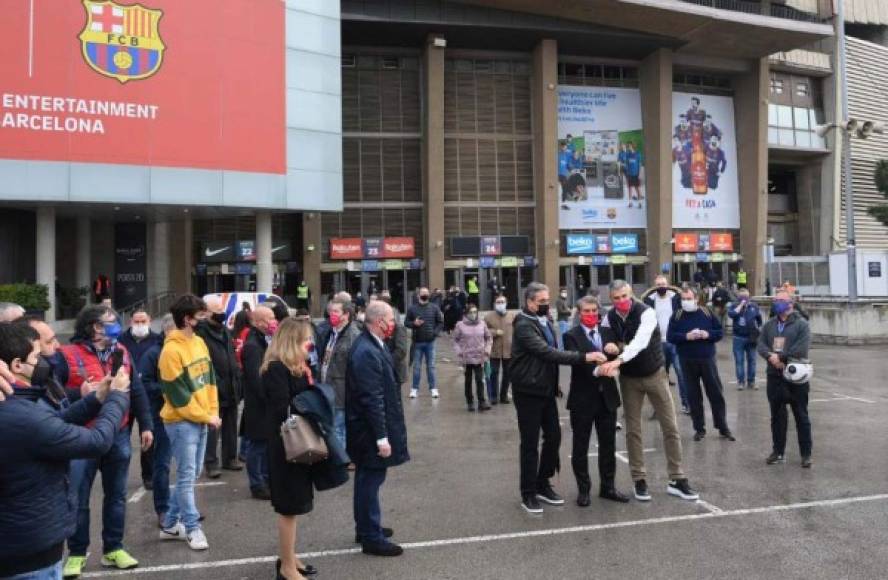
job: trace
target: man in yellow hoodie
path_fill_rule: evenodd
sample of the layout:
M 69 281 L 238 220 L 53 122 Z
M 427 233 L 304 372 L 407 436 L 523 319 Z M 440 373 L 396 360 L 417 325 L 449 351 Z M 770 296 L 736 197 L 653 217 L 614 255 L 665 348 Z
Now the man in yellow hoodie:
M 170 442 L 171 455 L 176 463 L 176 485 L 160 533 L 160 540 L 185 540 L 192 550 L 207 550 L 208 543 L 199 523 L 200 515 L 195 504 L 194 485 L 204 461 L 208 428 L 218 429 L 221 425 L 215 374 L 206 344 L 194 331 L 200 320 L 207 316 L 207 307 L 203 300 L 191 294 L 185 294 L 169 308 L 177 328 L 166 337 L 158 365 L 164 401 L 160 415 Z

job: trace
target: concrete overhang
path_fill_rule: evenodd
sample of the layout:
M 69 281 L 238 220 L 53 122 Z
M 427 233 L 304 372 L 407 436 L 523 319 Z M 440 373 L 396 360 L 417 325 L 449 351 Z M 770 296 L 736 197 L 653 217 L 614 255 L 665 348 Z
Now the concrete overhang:
M 761 58 L 776 53 L 802 47 L 833 36 L 833 27 L 828 24 L 801 21 L 713 8 L 676 0 L 567 0 L 553 1 L 531 0 L 455 0 L 460 3 L 548 16 L 608 26 L 671 38 L 681 43 L 676 52 L 682 53 L 739 58 Z

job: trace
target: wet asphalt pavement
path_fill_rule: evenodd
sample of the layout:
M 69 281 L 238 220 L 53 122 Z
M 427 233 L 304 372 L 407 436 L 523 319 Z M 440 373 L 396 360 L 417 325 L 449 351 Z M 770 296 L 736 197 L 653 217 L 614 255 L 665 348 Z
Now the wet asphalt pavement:
M 570 428 L 563 402 L 562 471 L 553 481 L 568 503 L 562 508 L 546 507 L 542 517 L 529 516 L 518 506 L 518 436 L 513 405 L 499 405 L 487 414 L 465 412 L 462 372 L 453 361 L 448 338 L 442 338 L 438 350 L 440 401 L 432 400 L 425 385 L 418 400 L 404 399 L 412 462 L 391 471 L 383 490 L 384 524 L 395 528 L 395 540 L 405 545 L 406 553 L 397 559 L 375 558 L 358 553 L 353 541 L 352 484 L 316 496 L 314 512 L 301 519 L 298 551 L 321 571 L 317 579 L 418 579 L 759 578 L 885 578 L 888 574 L 888 465 L 885 379 L 888 374 L 888 351 L 883 347 L 816 347 L 811 353 L 816 366 L 810 405 L 814 442 L 814 469 L 802 470 L 791 418 L 785 465 L 767 466 L 764 461 L 770 450 L 770 427 L 761 360 L 759 366 L 760 391 L 736 391 L 729 339 L 719 345 L 719 364 L 727 398 L 729 423 L 738 440 L 733 443 L 718 438 L 713 429 L 704 441 L 695 443 L 689 416 L 680 415 L 686 471 L 705 503 L 688 502 L 666 495 L 665 463 L 659 428 L 655 421 L 645 423 L 646 459 L 653 502 L 618 504 L 594 498 L 589 509 L 575 506 L 576 486 L 570 468 Z M 140 490 L 140 468 L 136 454 L 131 469 L 125 546 L 142 564 L 127 577 L 225 580 L 273 578 L 277 544 L 276 517 L 268 503 L 251 499 L 244 473 L 224 472 L 220 480 L 201 479 L 197 495 L 211 549 L 192 553 L 184 543 L 160 543 L 150 494 Z M 113 577 L 122 573 L 102 570 L 99 564 L 101 487 L 97 481 L 92 496 L 93 543 L 85 577 Z M 617 485 L 624 493 L 632 491 L 627 463 L 618 460 Z M 594 458 L 590 458 L 594 490 L 597 485 Z M 623 435 L 618 433 L 618 450 L 625 449 Z M 562 384 L 567 386 L 569 369 L 563 370 Z

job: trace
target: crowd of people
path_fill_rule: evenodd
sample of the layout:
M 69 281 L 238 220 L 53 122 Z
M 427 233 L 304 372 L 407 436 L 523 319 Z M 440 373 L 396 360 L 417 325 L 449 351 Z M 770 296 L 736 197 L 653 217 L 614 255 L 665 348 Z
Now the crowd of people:
M 379 495 L 389 469 L 410 461 L 401 385 L 412 379 L 409 398 L 418 399 L 424 364 L 431 398 L 441 397 L 436 372 L 436 342 L 447 332 L 464 375 L 466 406 L 471 413 L 513 402 L 519 431 L 519 487 L 522 507 L 532 515 L 565 501 L 550 481 L 560 466 L 559 365 L 571 367 L 567 403 L 572 434 L 571 462 L 581 508 L 591 504 L 588 453 L 593 427 L 598 441 L 599 497 L 625 503 L 631 499 L 615 487 L 618 410 L 623 407 L 627 453 L 636 501 L 652 501 L 642 446 L 642 408 L 646 397 L 661 428 L 667 464 L 667 494 L 691 501 L 699 498 L 685 471 L 678 416 L 670 386 L 669 369 L 674 368 L 682 412 L 690 415 L 697 443 L 706 437 L 704 394 L 710 405 L 713 425 L 722 438 L 733 442 L 714 347 L 725 335 L 724 319 L 731 319 L 738 388 L 756 389 L 756 355 L 766 362 L 773 445 L 767 464 L 785 461 L 788 406 L 796 419 L 802 467 L 811 468 L 811 428 L 807 413 L 809 329 L 787 289 L 777 292 L 768 322 L 745 288 L 717 302 L 720 293 L 686 285 L 677 289 L 662 275 L 640 299 L 621 279 L 609 284 L 609 310 L 591 295 L 570 304 L 562 291 L 551 309 L 549 288 L 537 282 L 526 286 L 521 310 L 509 311 L 503 294 L 494 296 L 493 309 L 482 316 L 477 299 L 461 302 L 458 288 L 447 297 L 420 287 L 402 320 L 387 291 L 376 292 L 361 306 L 346 292 L 335 293 L 325 306 L 323 320 L 315 324 L 302 309 L 294 315 L 279 300 L 228 314 L 219 298 L 182 295 L 154 332 L 148 311 L 134 312 L 125 330 L 117 313 L 105 302 L 86 306 L 78 315 L 70 344 L 60 345 L 51 326 L 11 304 L 0 304 L 0 451 L 0 533 L 7 539 L 0 547 L 0 578 L 54 579 L 79 577 L 86 567 L 90 542 L 90 497 L 95 476 L 102 475 L 102 566 L 124 570 L 140 565 L 123 544 L 133 429 L 137 432 L 142 483 L 152 493 L 161 541 L 209 549 L 195 497 L 195 483 L 202 473 L 217 479 L 223 471 L 245 471 L 252 497 L 269 503 L 278 516 L 279 557 L 275 571 L 277 578 L 304 578 L 318 572 L 296 556 L 297 518 L 312 511 L 315 493 L 342 486 L 353 471 L 355 538 L 367 555 L 396 556 L 403 552 L 383 523 Z M 284 434 L 294 416 L 307 417 L 328 452 L 313 464 L 293 459 Z M 451 325 L 449 299 L 462 315 Z

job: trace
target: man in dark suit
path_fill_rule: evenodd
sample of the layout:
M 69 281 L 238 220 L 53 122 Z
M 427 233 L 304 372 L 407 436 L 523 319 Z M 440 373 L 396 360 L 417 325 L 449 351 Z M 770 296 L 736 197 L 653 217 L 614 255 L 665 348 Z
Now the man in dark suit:
M 369 303 L 365 313 L 364 331 L 354 342 L 347 370 L 346 391 L 346 429 L 347 451 L 356 466 L 354 500 L 353 506 L 357 537 L 365 554 L 381 556 L 399 556 L 404 552 L 400 546 L 386 539 L 393 534 L 391 529 L 382 527 L 379 491 L 385 480 L 388 467 L 394 467 L 409 461 L 406 428 L 403 412 L 400 389 L 391 355 L 384 343 L 394 334 L 396 323 L 391 306 L 377 299 Z
M 242 354 L 243 369 L 244 407 L 242 418 L 242 432 L 247 441 L 247 472 L 252 498 L 270 501 L 269 476 L 267 454 L 267 428 L 265 424 L 266 400 L 260 371 L 269 340 L 275 333 L 278 325 L 274 312 L 269 308 L 263 305 L 254 308 L 251 320 L 251 328 L 244 343 Z
M 581 297 L 576 304 L 580 322 L 563 336 L 565 350 L 596 354 L 593 364 L 576 364 L 572 366 L 570 390 L 567 402 L 573 435 L 573 446 L 571 462 L 579 490 L 577 504 L 582 507 L 590 506 L 591 481 L 588 469 L 588 454 L 591 432 L 594 424 L 598 441 L 598 464 L 600 480 L 600 497 L 619 502 L 628 502 L 629 498 L 615 489 L 616 462 L 615 457 L 615 443 L 617 419 L 617 409 L 620 405 L 620 398 L 614 378 L 603 374 L 598 365 L 607 361 L 598 327 L 599 319 L 599 304 L 593 296 Z

